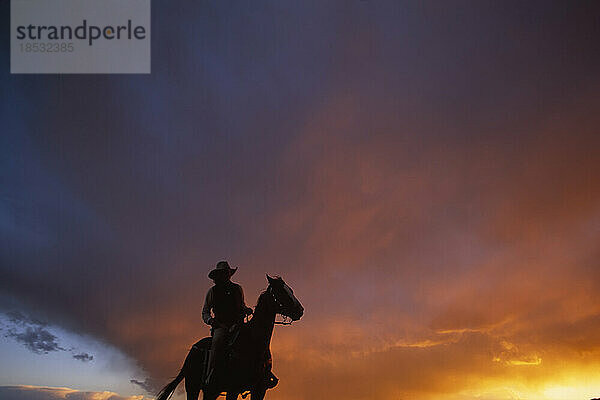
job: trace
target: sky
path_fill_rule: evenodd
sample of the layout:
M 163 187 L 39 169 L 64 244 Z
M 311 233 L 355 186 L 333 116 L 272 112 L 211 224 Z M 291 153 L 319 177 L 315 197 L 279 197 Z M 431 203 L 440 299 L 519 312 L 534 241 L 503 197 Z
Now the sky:
M 170 0 L 152 3 L 152 73 L 148 75 L 10 75 L 8 28 L 0 30 L 0 398 L 20 400 L 130 400 L 148 398 L 177 373 L 190 345 L 210 333 L 200 317 L 204 296 L 211 284 L 206 274 L 221 258 L 240 268 L 233 279 L 243 285 L 247 303 L 252 306 L 267 284 L 265 273 L 282 276 L 305 307 L 304 318 L 290 326 L 276 326 L 272 342 L 274 370 L 280 382 L 267 399 L 572 400 L 600 397 L 600 96 L 600 8 L 598 2 L 513 1 L 391 2 L 384 1 L 220 2 Z M 9 2 L 0 2 L 4 27 L 8 27 Z

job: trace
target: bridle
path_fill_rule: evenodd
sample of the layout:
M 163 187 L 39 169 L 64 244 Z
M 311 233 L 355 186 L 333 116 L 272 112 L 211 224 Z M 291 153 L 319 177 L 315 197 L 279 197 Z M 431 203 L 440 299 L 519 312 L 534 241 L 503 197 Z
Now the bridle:
M 280 321 L 274 321 L 274 324 L 279 325 L 291 325 L 293 321 L 292 318 L 284 315 L 280 312 L 284 310 L 284 305 L 278 300 L 276 295 L 275 294 L 272 286 L 269 286 L 268 292 L 269 291 L 272 297 L 273 301 L 276 305 L 277 306 L 277 310 L 276 314 L 280 314 L 284 320 Z

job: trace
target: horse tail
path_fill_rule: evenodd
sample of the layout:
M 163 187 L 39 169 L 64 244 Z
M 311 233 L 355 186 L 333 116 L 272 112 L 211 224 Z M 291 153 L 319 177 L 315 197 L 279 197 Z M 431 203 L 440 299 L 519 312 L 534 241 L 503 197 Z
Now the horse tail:
M 183 380 L 185 375 L 184 372 L 184 368 L 182 368 L 176 378 L 170 382 L 170 383 L 163 387 L 156 397 L 156 400 L 167 400 L 171 397 L 179 383 Z
M 176 388 L 179 384 L 185 377 L 187 371 L 192 371 L 194 368 L 194 358 L 198 356 L 198 351 L 202 348 L 206 348 L 206 344 L 210 342 L 210 338 L 205 338 L 192 346 L 186 357 L 184 363 L 177 376 L 158 393 L 155 400 L 168 400 L 173 394 Z

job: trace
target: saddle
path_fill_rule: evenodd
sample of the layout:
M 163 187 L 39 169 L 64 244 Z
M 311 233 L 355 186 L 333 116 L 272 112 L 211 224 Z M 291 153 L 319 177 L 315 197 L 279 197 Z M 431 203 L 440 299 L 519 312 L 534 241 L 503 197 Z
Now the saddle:
M 206 375 L 208 371 L 208 365 L 209 353 L 212 341 L 212 337 L 206 337 L 193 344 L 189 353 L 194 357 L 190 357 L 196 360 L 195 365 L 200 360 L 202 365 L 201 372 L 202 370 L 202 377 Z M 227 362 L 236 357 L 235 347 L 241 332 L 244 328 L 246 324 L 237 324 L 232 326 L 229 332 L 223 352 L 222 362 Z

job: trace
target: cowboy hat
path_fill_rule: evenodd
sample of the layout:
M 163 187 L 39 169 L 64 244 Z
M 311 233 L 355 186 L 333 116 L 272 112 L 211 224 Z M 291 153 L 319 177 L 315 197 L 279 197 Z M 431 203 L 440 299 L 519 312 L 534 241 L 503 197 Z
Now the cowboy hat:
M 214 269 L 209 272 L 208 277 L 212 279 L 214 279 L 215 275 L 216 274 L 222 271 L 226 271 L 228 272 L 230 277 L 236 272 L 238 268 L 231 268 L 228 263 L 227 261 L 219 261 Z

